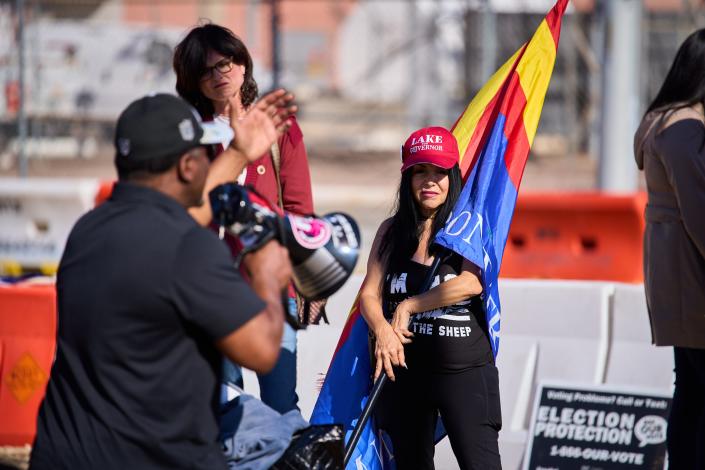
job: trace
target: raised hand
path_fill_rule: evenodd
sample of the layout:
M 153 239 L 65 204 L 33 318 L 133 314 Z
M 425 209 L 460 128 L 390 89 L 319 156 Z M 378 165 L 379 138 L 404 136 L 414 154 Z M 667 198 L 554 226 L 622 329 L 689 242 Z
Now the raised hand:
M 253 161 L 259 158 L 269 150 L 271 146 L 291 125 L 291 117 L 297 110 L 296 106 L 290 104 L 294 96 L 282 89 L 280 89 L 269 93 L 256 102 L 240 121 L 235 114 L 236 107 L 231 104 L 231 116 L 230 123 L 236 135 L 230 145 L 235 150 L 243 154 L 248 161 Z

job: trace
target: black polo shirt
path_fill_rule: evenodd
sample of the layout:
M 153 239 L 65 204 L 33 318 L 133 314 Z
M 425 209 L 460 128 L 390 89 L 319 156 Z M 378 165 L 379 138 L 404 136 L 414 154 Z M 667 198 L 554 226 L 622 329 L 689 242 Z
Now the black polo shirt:
M 79 219 L 71 232 L 59 268 L 57 280 L 58 324 L 57 355 L 40 412 L 31 469 L 223 469 L 227 466 L 216 440 L 218 429 L 216 418 L 220 357 L 213 343 L 237 329 L 265 307 L 233 267 L 227 247 L 210 231 L 200 227 L 176 201 L 157 191 L 131 184 L 118 183 L 109 201 Z

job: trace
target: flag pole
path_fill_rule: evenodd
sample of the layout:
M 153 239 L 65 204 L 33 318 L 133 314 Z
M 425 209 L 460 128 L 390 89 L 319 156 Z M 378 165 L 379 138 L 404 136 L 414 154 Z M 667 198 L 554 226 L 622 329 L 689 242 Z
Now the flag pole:
M 343 468 L 347 468 L 348 463 L 360 438 L 365 425 L 368 420 L 381 393 L 382 389 L 388 380 L 388 376 L 383 371 L 375 382 L 359 418 L 345 447 L 344 463 Z M 441 262 L 445 258 L 448 249 L 439 245 L 435 245 L 437 253 L 419 292 L 423 293 L 429 290 Z

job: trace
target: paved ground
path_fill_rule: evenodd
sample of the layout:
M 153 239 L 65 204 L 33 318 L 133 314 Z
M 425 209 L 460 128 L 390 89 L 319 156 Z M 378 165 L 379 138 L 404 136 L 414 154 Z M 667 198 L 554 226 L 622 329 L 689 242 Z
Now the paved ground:
M 389 215 L 393 207 L 395 193 L 399 180 L 400 159 L 398 152 L 388 151 L 364 152 L 343 152 L 320 147 L 309 149 L 315 209 L 321 214 L 333 211 L 347 212 L 357 220 L 361 228 L 363 244 L 360 261 L 357 268 L 358 273 L 364 271 L 369 245 L 380 222 Z M 595 162 L 587 157 L 565 157 L 532 155 L 526 168 L 521 191 L 570 191 L 589 190 L 595 188 Z M 101 156 L 91 159 L 59 159 L 30 161 L 29 170 L 30 177 L 93 177 L 107 179 L 116 178 L 109 147 L 103 151 Z M 16 176 L 18 171 L 14 167 L 0 172 L 0 176 Z
M 398 152 L 390 151 L 362 152 L 347 152 L 321 146 L 313 148 L 309 147 L 309 159 L 316 211 L 321 214 L 333 211 L 347 212 L 357 220 L 362 233 L 362 252 L 356 271 L 364 272 L 370 244 L 379 225 L 390 213 L 393 207 L 395 192 L 399 183 L 399 169 L 401 165 Z M 527 165 L 521 187 L 521 191 L 580 191 L 595 189 L 595 161 L 587 157 L 564 157 L 533 154 Z M 84 160 L 76 159 L 31 160 L 29 167 L 29 177 L 45 178 L 50 177 L 92 177 L 104 179 L 115 179 L 111 148 L 104 148 L 98 157 Z M 17 176 L 17 170 L 14 166 L 0 171 L 0 176 Z

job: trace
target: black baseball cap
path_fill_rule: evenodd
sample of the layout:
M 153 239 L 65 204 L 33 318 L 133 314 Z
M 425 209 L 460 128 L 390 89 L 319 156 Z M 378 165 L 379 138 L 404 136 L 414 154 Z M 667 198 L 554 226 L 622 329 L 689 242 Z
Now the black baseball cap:
M 126 159 L 133 163 L 144 162 L 148 160 L 182 154 L 197 146 L 217 144 L 228 145 L 234 136 L 233 130 L 224 123 L 217 121 L 204 123 L 195 108 L 177 96 L 162 93 L 148 95 L 132 102 L 119 116 L 116 127 L 115 142 L 117 157 Z

